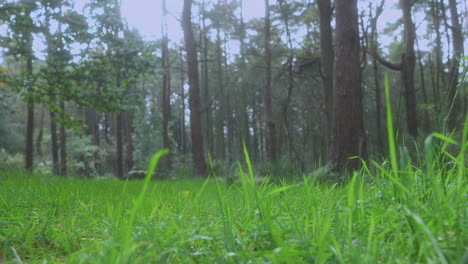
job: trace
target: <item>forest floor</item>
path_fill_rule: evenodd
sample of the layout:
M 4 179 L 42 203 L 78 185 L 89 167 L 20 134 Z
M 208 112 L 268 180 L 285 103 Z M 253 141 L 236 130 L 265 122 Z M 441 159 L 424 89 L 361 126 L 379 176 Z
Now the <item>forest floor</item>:
M 319 183 L 310 175 L 297 182 L 269 183 L 268 178 L 260 184 L 253 179 L 253 175 L 241 172 L 237 184 L 230 185 L 213 177 L 207 180 L 135 181 L 60 178 L 14 171 L 0 171 L 0 263 L 278 263 L 468 263 L 468 185 L 465 165 L 431 169 L 432 163 L 421 169 L 408 165 L 395 176 L 387 163 L 383 165 L 375 164 L 375 172 L 363 170 L 364 174 L 355 174 L 348 183 L 334 184 Z

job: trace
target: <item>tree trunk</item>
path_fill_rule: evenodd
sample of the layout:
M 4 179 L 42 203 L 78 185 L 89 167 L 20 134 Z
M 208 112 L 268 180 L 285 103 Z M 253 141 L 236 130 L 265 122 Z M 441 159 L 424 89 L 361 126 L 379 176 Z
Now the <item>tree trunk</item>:
M 163 115 L 162 126 L 163 148 L 167 149 L 171 148 L 170 144 L 169 133 L 169 124 L 171 112 L 170 103 L 170 89 L 171 83 L 169 55 L 169 51 L 168 44 L 169 40 L 167 34 L 167 17 L 166 0 L 163 0 L 162 4 L 163 6 L 163 16 L 162 33 L 163 37 L 162 42 L 162 68 L 164 69 L 162 93 L 162 111 Z M 162 164 L 164 168 L 169 169 L 171 168 L 171 154 L 162 157 Z
M 202 131 L 201 116 L 200 91 L 199 84 L 198 61 L 195 41 L 192 27 L 191 14 L 192 0 L 184 0 L 184 4 L 182 24 L 187 54 L 188 67 L 189 87 L 190 85 L 189 94 L 190 122 L 191 126 L 192 152 L 193 163 L 195 167 L 196 173 L 202 176 L 207 176 L 207 168 L 204 155 L 204 148 Z
M 57 126 L 55 120 L 56 116 L 56 112 L 50 111 L 50 117 L 51 137 L 51 150 L 53 166 L 53 173 L 54 175 L 58 175 L 60 174 L 59 155 L 58 143 L 57 130 Z
M 364 136 L 362 114 L 361 77 L 360 56 L 360 47 L 357 0 L 335 0 L 336 18 L 336 37 L 334 73 L 334 81 L 332 131 L 330 158 L 334 165 L 336 171 L 348 171 L 358 169 L 360 165 L 360 160 L 348 158 L 361 155 Z
M 26 146 L 25 161 L 27 170 L 33 170 L 34 144 L 33 140 L 34 134 L 34 101 L 31 94 L 27 101 L 27 117 Z M 28 38 L 28 42 L 31 46 L 30 54 L 28 56 L 26 65 L 26 69 L 28 77 L 31 78 L 33 73 L 32 58 L 32 37 L 29 33 Z M 33 93 L 33 87 L 27 87 L 29 93 Z
M 332 28 L 331 24 L 333 11 L 331 1 L 329 0 L 318 0 L 317 2 L 319 10 L 320 18 L 320 46 L 321 64 L 323 75 L 323 87 L 325 99 L 325 107 L 326 121 L 327 133 L 326 138 L 329 138 L 331 134 L 332 114 L 333 104 L 333 70 L 334 56 L 333 45 Z
M 448 130 L 449 132 L 457 128 L 457 115 L 458 109 L 461 109 L 461 107 L 457 101 L 456 94 L 457 89 L 458 85 L 459 67 L 460 63 L 459 59 L 464 55 L 464 39 L 462 33 L 462 28 L 461 24 L 459 20 L 459 15 L 457 9 L 457 0 L 449 0 L 449 10 L 450 8 L 452 26 L 451 27 L 453 42 L 453 55 L 451 61 L 450 60 L 449 78 L 447 89 L 448 96 L 447 104 Z
M 44 123 L 45 113 L 44 108 L 45 107 L 41 106 L 40 112 L 39 127 L 39 131 L 36 140 L 36 151 L 39 157 L 42 157 L 43 153 L 42 149 L 44 129 Z
M 406 109 L 406 119 L 408 131 L 412 137 L 417 138 L 418 132 L 416 102 L 416 98 L 414 84 L 414 74 L 416 58 L 414 49 L 415 35 L 415 27 L 412 18 L 411 10 L 412 6 L 411 0 L 400 0 L 400 5 L 403 11 L 404 31 L 404 40 L 405 52 L 403 56 L 403 70 L 402 72 L 405 92 L 404 90 Z
M 64 123 L 60 124 L 60 175 L 62 176 L 66 176 L 67 174 L 67 159 L 66 138 L 66 128 Z M 65 104 L 63 100 L 60 100 L 60 107 L 62 112 L 60 114 L 62 122 L 64 122 L 65 116 Z
M 123 113 L 119 111 L 118 113 L 115 113 L 115 126 L 116 148 L 116 163 L 115 167 L 116 171 L 116 176 L 121 179 L 125 178 L 124 177 L 123 160 Z
M 124 118 L 125 116 L 124 124 L 125 122 L 125 127 L 124 132 L 125 130 L 126 149 L 125 164 L 127 168 L 127 170 L 132 170 L 133 166 L 134 166 L 133 157 L 133 151 L 134 151 L 132 135 L 133 135 L 133 113 L 131 112 L 125 112 Z
M 181 147 L 181 151 L 184 155 L 187 152 L 186 139 L 185 114 L 185 109 L 186 111 L 185 102 L 185 91 L 184 86 L 185 82 L 184 75 L 185 75 L 184 70 L 184 64 L 182 50 L 181 48 L 180 55 L 180 68 L 181 66 L 180 73 L 180 79 L 181 77 L 180 84 L 180 89 L 181 113 L 180 117 L 181 121 L 181 136 L 180 141 Z
M 270 44 L 271 36 L 271 28 L 270 7 L 269 0 L 265 0 L 265 26 L 264 30 L 265 38 L 264 42 L 265 48 L 265 67 L 266 65 L 265 78 L 263 88 L 264 119 L 265 123 L 266 131 L 265 140 L 267 157 L 270 162 L 274 162 L 277 158 L 276 147 L 276 125 L 273 117 L 272 102 L 272 89 L 271 85 L 272 65 L 271 67 L 272 61 Z

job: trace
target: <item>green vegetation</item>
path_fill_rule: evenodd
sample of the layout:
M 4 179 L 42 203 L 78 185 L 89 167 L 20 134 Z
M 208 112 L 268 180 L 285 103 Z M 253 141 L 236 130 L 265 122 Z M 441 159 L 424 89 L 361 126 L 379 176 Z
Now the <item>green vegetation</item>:
M 0 172 L 0 238 L 3 261 L 94 263 L 247 263 L 364 263 L 463 263 L 467 258 L 467 196 L 468 188 L 464 158 L 466 152 L 468 128 L 467 124 L 462 143 L 436 134 L 426 140 L 426 160 L 418 167 L 410 163 L 409 156 L 399 157 L 399 172 L 393 172 L 390 163 L 375 164 L 375 170 L 364 168 L 361 174 L 356 173 L 349 182 L 331 185 L 319 182 L 314 175 L 304 176 L 303 181 L 292 183 L 272 183 L 266 178 L 259 184 L 255 182 L 252 166 L 247 158 L 247 173 L 240 167 L 238 184 L 229 185 L 214 176 L 206 180 L 148 181 L 122 181 L 114 179 L 70 179 L 12 171 Z M 458 156 L 449 155 L 445 148 L 452 143 L 464 146 Z M 155 167 L 160 153 L 152 163 Z M 441 162 L 451 157 L 453 162 Z

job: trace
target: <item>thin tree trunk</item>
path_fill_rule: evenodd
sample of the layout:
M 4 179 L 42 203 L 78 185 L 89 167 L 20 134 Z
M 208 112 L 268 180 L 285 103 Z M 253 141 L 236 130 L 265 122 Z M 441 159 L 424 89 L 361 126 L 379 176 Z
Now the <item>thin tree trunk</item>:
M 200 89 L 199 86 L 198 60 L 197 56 L 196 45 L 192 27 L 191 14 L 192 0 L 184 0 L 184 4 L 182 25 L 184 33 L 185 44 L 187 53 L 188 68 L 189 86 L 190 86 L 189 93 L 190 120 L 191 126 L 192 152 L 192 156 L 196 172 L 202 176 L 207 176 L 207 168 L 204 155 L 204 149 L 201 118 Z
M 171 148 L 170 144 L 169 133 L 169 122 L 171 113 L 170 102 L 170 89 L 171 83 L 169 55 L 169 51 L 168 44 L 169 40 L 167 34 L 167 15 L 166 0 L 163 0 L 163 14 L 162 33 L 163 37 L 162 42 L 162 67 L 164 70 L 163 80 L 162 95 L 162 107 L 163 117 L 162 124 L 163 148 L 167 149 Z M 163 166 L 167 169 L 171 169 L 171 155 L 165 155 L 162 159 Z
M 25 156 L 26 168 L 28 170 L 33 170 L 34 144 L 33 140 L 34 134 L 34 100 L 31 95 L 27 101 L 27 120 L 26 143 L 26 152 Z M 31 77 L 33 73 L 32 58 L 32 51 L 30 49 L 30 54 L 27 59 L 26 69 L 28 77 Z M 30 34 L 28 37 L 28 41 L 32 50 L 32 36 Z M 28 92 L 31 93 L 33 92 L 32 87 L 28 87 Z
M 42 149 L 43 139 L 45 112 L 44 108 L 45 107 L 41 106 L 40 112 L 39 127 L 39 131 L 36 140 L 36 151 L 39 157 L 42 157 L 43 153 Z
M 127 170 L 131 170 L 132 169 L 134 165 L 133 158 L 133 151 L 134 151 L 132 135 L 133 135 L 133 113 L 131 112 L 125 112 L 125 118 L 124 122 L 125 124 L 125 128 L 126 150 L 126 154 L 125 158 L 126 162 Z
M 51 137 L 51 150 L 53 166 L 53 173 L 54 175 L 58 175 L 60 174 L 59 155 L 58 141 L 57 130 L 57 126 L 55 120 L 56 116 L 56 112 L 50 111 L 50 117 Z
M 186 139 L 185 114 L 185 109 L 186 111 L 185 102 L 185 91 L 184 86 L 185 82 L 184 75 L 185 75 L 184 70 L 184 65 L 182 49 L 181 48 L 180 55 L 180 76 L 181 80 L 180 81 L 180 87 L 181 115 L 180 117 L 181 121 L 181 140 L 180 138 L 181 144 L 181 150 L 184 155 L 187 152 Z
M 63 122 L 62 125 L 61 123 L 60 126 L 60 175 L 62 176 L 66 176 L 67 174 L 67 158 L 66 137 L 66 128 L 64 124 Z M 65 104 L 63 100 L 60 100 L 60 107 L 62 112 L 60 113 L 61 119 L 64 123 L 65 115 Z
M 119 113 L 115 113 L 115 126 L 116 148 L 116 163 L 115 167 L 116 171 L 116 176 L 121 179 L 125 178 L 124 177 L 123 160 L 123 113 L 121 112 L 117 112 Z
M 323 75 L 323 87 L 325 99 L 325 108 L 327 133 L 326 138 L 329 138 L 331 134 L 332 114 L 333 106 L 333 78 L 334 56 L 333 45 L 332 28 L 331 24 L 333 11 L 331 1 L 329 0 L 318 0 L 317 3 L 319 8 L 320 22 L 320 48 L 321 64 Z M 328 142 L 326 145 L 328 146 Z
M 266 147 L 267 157 L 270 162 L 275 162 L 277 158 L 276 129 L 276 125 L 273 117 L 272 102 L 272 89 L 271 85 L 272 67 L 272 62 L 270 42 L 271 38 L 271 28 L 270 7 L 269 0 L 265 0 L 265 26 L 264 30 L 265 38 L 264 42 L 265 48 L 265 67 L 266 65 L 265 78 L 263 88 L 264 119 L 266 128 L 266 136 L 265 134 L 266 142 Z
M 458 87 L 459 67 L 460 63 L 459 59 L 464 55 L 464 40 L 462 32 L 462 28 L 461 24 L 459 20 L 459 15 L 457 9 L 457 0 L 449 0 L 449 10 L 450 8 L 452 26 L 451 26 L 453 42 L 453 54 L 452 58 L 450 62 L 449 77 L 448 85 L 447 89 L 448 95 L 447 115 L 448 119 L 448 131 L 456 130 L 457 124 L 457 118 L 458 110 L 462 108 L 456 97 L 456 92 Z

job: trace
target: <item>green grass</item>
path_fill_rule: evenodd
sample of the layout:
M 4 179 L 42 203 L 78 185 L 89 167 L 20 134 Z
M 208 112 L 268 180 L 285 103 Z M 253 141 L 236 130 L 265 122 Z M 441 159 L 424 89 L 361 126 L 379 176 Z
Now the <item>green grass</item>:
M 150 181 L 149 177 L 163 151 L 153 157 L 148 175 L 144 181 L 130 181 L 62 178 L 14 171 L 0 171 L 0 262 L 65 263 L 468 263 L 468 186 L 466 162 L 468 143 L 468 115 L 460 138 L 435 133 L 426 139 L 423 149 L 411 153 L 404 147 L 397 148 L 392 127 L 392 116 L 389 108 L 387 122 L 389 129 L 389 161 L 363 163 L 363 170 L 344 183 L 332 184 L 319 182 L 313 175 L 305 175 L 301 181 L 273 183 L 267 178 L 258 184 L 246 150 L 246 166 L 239 164 L 238 183 L 229 185 L 213 176 L 206 180 Z
M 390 164 L 377 164 L 377 169 L 357 174 L 347 183 L 333 185 L 319 183 L 307 175 L 302 182 L 271 184 L 266 180 L 260 185 L 255 183 L 251 166 L 245 174 L 241 168 L 239 184 L 231 185 L 213 179 L 205 180 L 184 180 L 157 182 L 79 179 L 69 179 L 30 174 L 14 171 L 0 173 L 0 241 L 2 249 L 0 254 L 5 262 L 64 263 L 248 263 L 353 263 L 467 263 L 467 191 L 466 168 L 462 162 L 438 164 L 436 152 L 428 151 L 430 162 L 419 169 L 413 165 L 400 166 L 397 174 L 392 173 Z

